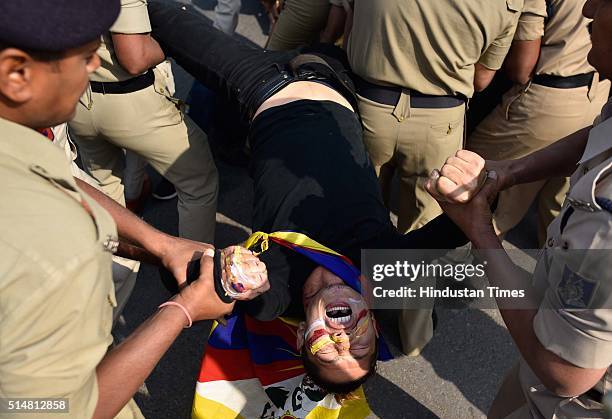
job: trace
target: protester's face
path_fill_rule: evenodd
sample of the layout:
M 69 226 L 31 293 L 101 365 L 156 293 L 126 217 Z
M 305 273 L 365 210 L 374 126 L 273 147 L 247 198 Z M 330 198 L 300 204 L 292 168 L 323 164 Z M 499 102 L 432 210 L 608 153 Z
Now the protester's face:
M 50 60 L 38 59 L 18 49 L 10 48 L 3 50 L 0 54 L 0 85 L 3 102 L 8 105 L 7 108 L 18 108 L 17 122 L 32 128 L 41 128 L 53 126 L 70 120 L 74 116 L 77 102 L 87 86 L 89 74 L 99 68 L 100 60 L 96 53 L 100 40 L 95 40 L 80 47 L 65 51 L 60 58 Z
M 373 317 L 361 295 L 345 285 L 343 281 L 329 271 L 319 267 L 308 277 L 303 290 L 303 299 L 306 315 L 306 322 L 301 323 L 298 332 L 298 347 L 306 346 L 306 354 L 319 368 L 324 379 L 334 382 L 344 382 L 358 379 L 367 374 L 375 348 L 376 330 Z
M 609 60 L 612 55 L 612 0 L 587 0 L 583 8 L 583 15 L 588 18 L 594 20 L 591 24 L 591 33 L 592 47 L 588 55 L 588 62 L 595 67 L 603 80 L 612 78 L 612 62 Z

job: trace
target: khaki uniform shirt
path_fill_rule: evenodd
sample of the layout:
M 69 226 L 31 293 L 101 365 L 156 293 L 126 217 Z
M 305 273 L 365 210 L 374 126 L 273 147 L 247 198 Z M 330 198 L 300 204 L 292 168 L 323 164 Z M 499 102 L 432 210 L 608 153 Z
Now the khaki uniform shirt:
M 523 10 L 519 19 L 514 38 L 514 40 L 525 41 L 530 41 L 539 39 L 544 36 L 544 32 L 545 20 L 547 16 L 546 5 L 546 0 L 525 0 Z
M 111 343 L 112 311 L 115 301 L 111 272 L 111 249 L 117 236 L 115 224 L 109 214 L 79 190 L 74 181 L 64 152 L 35 131 L 0 118 L 0 196 L 0 333 L 0 397 L 56 397 L 69 399 L 70 417 L 91 417 L 99 397 L 95 369 Z M 81 204 L 83 199 L 93 211 L 91 216 Z
M 612 389 L 612 297 L 612 271 L 610 264 L 612 253 L 612 140 L 612 119 L 608 119 L 591 130 L 587 147 L 571 180 L 571 188 L 561 213 L 549 227 L 546 244 L 534 274 L 534 284 L 543 297 L 540 308 L 534 320 L 534 330 L 539 340 L 544 347 L 572 364 L 584 368 L 609 369 L 595 388 L 602 393 L 609 393 Z M 520 381 L 532 415 L 538 418 L 585 417 L 603 417 L 602 405 L 584 395 L 577 398 L 564 398 L 556 396 L 545 388 L 523 360 L 520 371 Z
M 398 86 L 431 95 L 462 95 L 469 97 L 473 96 L 475 64 L 479 63 L 490 69 L 499 70 L 510 47 L 524 0 L 465 0 L 460 2 L 447 0 L 355 0 L 353 25 L 348 44 L 348 55 L 353 72 L 372 83 Z
M 588 28 L 589 20 L 582 15 L 582 10 L 585 0 L 550 0 L 549 14 L 542 40 L 540 57 L 535 69 L 535 74 L 543 74 L 561 76 L 565 77 L 594 72 L 594 68 L 587 62 L 587 55 L 591 47 L 591 40 Z
M 146 0 L 121 0 L 121 11 L 114 25 L 110 28 L 110 32 L 103 35 L 101 45 L 97 52 L 101 60 L 101 66 L 90 76 L 90 80 L 94 81 L 109 82 L 121 81 L 133 78 L 133 76 L 123 69 L 119 63 L 115 54 L 112 40 L 111 33 L 133 34 L 148 33 L 152 32 L 147 9 L 147 4 Z

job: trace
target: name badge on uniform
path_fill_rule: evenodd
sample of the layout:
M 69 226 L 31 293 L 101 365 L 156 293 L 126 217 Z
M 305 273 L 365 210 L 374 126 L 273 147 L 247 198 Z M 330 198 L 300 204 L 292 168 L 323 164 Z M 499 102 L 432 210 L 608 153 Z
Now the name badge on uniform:
M 563 277 L 560 283 L 558 284 L 557 293 L 561 302 L 565 308 L 574 309 L 583 309 L 588 308 L 595 293 L 597 282 L 589 280 L 570 270 L 566 265 L 563 272 Z

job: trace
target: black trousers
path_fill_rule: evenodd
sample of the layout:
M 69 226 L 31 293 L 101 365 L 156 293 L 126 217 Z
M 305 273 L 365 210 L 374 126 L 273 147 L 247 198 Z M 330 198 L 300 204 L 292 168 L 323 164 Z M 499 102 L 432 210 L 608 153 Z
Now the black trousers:
M 153 0 L 148 3 L 149 16 L 152 26 L 152 35 L 160 44 L 164 52 L 207 87 L 233 104 L 238 109 L 244 121 L 250 121 L 254 113 L 265 100 L 291 82 L 297 80 L 322 80 L 328 82 L 351 102 L 356 102 L 348 62 L 343 51 L 332 45 L 322 45 L 289 51 L 266 51 L 255 45 L 229 36 L 213 27 L 211 21 L 189 5 L 163 0 Z M 315 54 L 323 60 L 325 65 L 314 63 L 300 64 L 299 68 L 292 66 L 293 60 L 301 54 Z

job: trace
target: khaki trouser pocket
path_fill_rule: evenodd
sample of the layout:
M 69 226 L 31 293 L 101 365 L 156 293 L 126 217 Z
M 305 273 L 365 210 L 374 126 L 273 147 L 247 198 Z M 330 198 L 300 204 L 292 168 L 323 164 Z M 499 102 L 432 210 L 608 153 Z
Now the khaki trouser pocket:
M 164 62 L 157 67 L 153 69 L 155 77 L 154 86 L 155 93 L 156 92 L 180 111 L 180 119 L 177 123 L 183 122 L 183 116 L 185 109 L 185 102 L 175 97 L 174 98 L 175 88 L 174 81 L 171 70 L 169 66 L 162 66 Z

